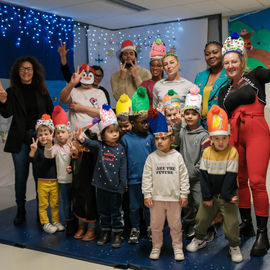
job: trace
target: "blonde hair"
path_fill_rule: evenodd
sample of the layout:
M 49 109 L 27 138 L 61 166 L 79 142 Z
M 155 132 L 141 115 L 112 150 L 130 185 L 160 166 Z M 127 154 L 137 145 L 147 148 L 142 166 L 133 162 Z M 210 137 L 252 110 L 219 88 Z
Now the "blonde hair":
M 164 57 L 162 59 L 162 64 L 164 61 L 164 59 L 168 57 L 169 56 L 170 56 L 174 57 L 177 61 L 178 63 L 179 61 L 178 56 L 173 52 L 172 51 L 168 51 Z

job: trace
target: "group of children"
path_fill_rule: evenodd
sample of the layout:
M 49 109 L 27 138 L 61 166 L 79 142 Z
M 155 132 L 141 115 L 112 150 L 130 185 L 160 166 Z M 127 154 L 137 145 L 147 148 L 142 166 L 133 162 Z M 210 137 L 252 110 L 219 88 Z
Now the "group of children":
M 129 223 L 130 229 L 128 243 L 135 244 L 139 241 L 140 232 L 143 216 L 146 226 L 147 235 L 152 244 L 152 248 L 149 258 L 155 260 L 159 258 L 163 242 L 163 229 L 166 218 L 170 229 L 175 260 L 179 261 L 184 260 L 182 237 L 181 210 L 186 236 L 194 238 L 186 248 L 190 253 L 206 246 L 208 230 L 220 210 L 224 219 L 224 232 L 230 244 L 229 250 L 233 262 L 241 262 L 243 258 L 239 247 L 240 243 L 238 218 L 237 185 L 238 155 L 236 149 L 228 144 L 229 135 L 227 114 L 215 104 L 209 111 L 207 121 L 209 133 L 200 126 L 202 100 L 198 89 L 195 85 L 187 96 L 184 108 L 180 108 L 180 98 L 174 90 L 169 90 L 158 109 L 150 108 L 146 89 L 140 86 L 130 100 L 126 94 L 122 95 L 116 104 L 116 116 L 110 106 L 104 104 L 100 110 L 100 119 L 94 119 L 90 126 L 98 125 L 100 131 L 101 141 L 96 140 L 85 130 L 79 129 L 72 136 L 65 113 L 61 107 L 56 106 L 51 118 L 45 114 L 36 124 L 37 139 L 32 142 L 30 156 L 38 161 L 39 168 L 38 183 L 38 193 L 40 221 L 44 230 L 49 233 L 64 230 L 63 225 L 59 222 L 58 185 L 62 199 L 67 231 L 72 231 L 75 217 L 79 217 L 79 228 L 74 237 L 89 241 L 95 238 L 96 223 L 98 219 L 100 232 L 97 244 L 104 245 L 111 241 L 112 247 L 118 248 L 122 245 L 125 226 Z M 96 154 L 96 163 L 80 165 L 79 170 L 94 167 L 92 177 L 88 180 L 94 191 L 91 196 L 96 199 L 87 205 L 97 214 L 92 216 L 92 225 L 85 226 L 82 218 L 73 211 L 80 196 L 79 192 L 72 191 L 76 181 L 76 168 L 73 161 L 81 158 L 79 148 Z M 203 151 L 202 143 L 208 140 L 209 134 L 212 144 Z M 50 223 L 47 214 L 47 208 L 50 203 L 52 223 Z M 53 131 L 55 135 L 55 143 L 52 145 Z M 122 207 L 126 216 L 124 225 Z M 122 202 L 124 194 L 128 194 Z

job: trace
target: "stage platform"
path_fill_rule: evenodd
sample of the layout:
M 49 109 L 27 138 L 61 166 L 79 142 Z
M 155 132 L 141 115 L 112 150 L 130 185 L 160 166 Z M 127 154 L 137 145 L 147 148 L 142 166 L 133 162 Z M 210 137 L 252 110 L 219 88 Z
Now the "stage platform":
M 168 227 L 164 231 L 164 243 L 159 260 L 153 261 L 148 258 L 151 249 L 151 245 L 146 237 L 141 237 L 138 245 L 129 245 L 126 238 L 122 247 L 118 249 L 113 249 L 109 243 L 103 247 L 97 246 L 96 241 L 86 242 L 74 239 L 66 236 L 65 232 L 58 232 L 52 235 L 43 232 L 36 218 L 36 205 L 35 200 L 26 203 L 27 216 L 26 221 L 22 226 L 16 227 L 13 224 L 13 219 L 16 213 L 16 206 L 0 211 L 0 242 L 4 244 L 16 246 L 68 257 L 115 267 L 121 269 L 157 269 L 202 270 L 222 270 L 233 269 L 256 270 L 266 270 L 270 269 L 270 250 L 265 257 L 251 257 L 249 253 L 255 237 L 247 239 L 242 239 L 241 249 L 244 257 L 244 261 L 238 264 L 231 262 L 230 256 L 228 250 L 228 243 L 220 227 L 216 239 L 204 248 L 195 253 L 189 253 L 185 251 L 185 246 L 190 242 L 183 239 L 185 256 L 185 260 L 181 262 L 176 262 L 173 257 L 173 252 Z M 270 224 L 268 230 L 270 232 Z

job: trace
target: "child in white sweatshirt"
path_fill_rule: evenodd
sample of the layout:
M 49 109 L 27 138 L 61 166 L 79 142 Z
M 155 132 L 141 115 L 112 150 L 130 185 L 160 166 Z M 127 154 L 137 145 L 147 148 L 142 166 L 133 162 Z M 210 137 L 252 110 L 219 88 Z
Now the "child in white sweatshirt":
M 44 154 L 47 159 L 55 158 L 56 163 L 57 175 L 57 179 L 59 184 L 59 188 L 63 206 L 64 214 L 66 225 L 66 233 L 69 235 L 73 234 L 74 230 L 75 223 L 73 215 L 71 208 L 71 195 L 72 175 L 67 173 L 66 167 L 70 165 L 71 155 L 70 147 L 68 143 L 70 138 L 71 133 L 66 113 L 63 108 L 59 106 L 55 106 L 52 116 L 53 123 L 55 127 L 55 137 L 57 141 L 53 146 L 52 142 L 48 142 L 44 150 Z
M 163 242 L 163 230 L 165 218 L 167 218 L 168 223 L 172 240 L 172 244 L 174 251 L 174 258 L 178 261 L 184 260 L 181 226 L 181 208 L 187 205 L 188 201 L 189 187 L 189 176 L 181 154 L 174 149 L 171 149 L 171 145 L 174 141 L 174 137 L 168 129 L 165 117 L 155 109 L 151 108 L 148 112 L 148 119 L 151 129 L 155 136 L 155 141 L 157 150 L 149 155 L 145 163 L 142 181 L 142 192 L 144 195 L 144 204 L 150 208 L 150 225 L 152 233 L 152 249 L 149 258 L 154 260 L 159 259 L 160 252 Z

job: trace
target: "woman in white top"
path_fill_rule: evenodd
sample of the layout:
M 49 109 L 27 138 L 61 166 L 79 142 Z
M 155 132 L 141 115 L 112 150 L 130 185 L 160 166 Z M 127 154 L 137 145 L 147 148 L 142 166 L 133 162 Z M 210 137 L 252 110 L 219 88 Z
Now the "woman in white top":
M 186 96 L 189 91 L 189 90 L 193 85 L 193 83 L 181 77 L 179 73 L 180 63 L 177 56 L 173 53 L 172 52 L 168 52 L 164 57 L 162 61 L 163 63 L 163 67 L 168 77 L 169 78 L 163 79 L 161 80 L 156 83 L 153 90 L 153 108 L 157 108 L 162 101 L 163 97 L 167 94 L 170 89 L 172 89 L 176 92 L 177 92 L 181 99 L 181 107 L 185 106 L 184 105 Z

